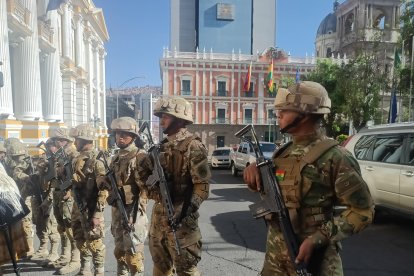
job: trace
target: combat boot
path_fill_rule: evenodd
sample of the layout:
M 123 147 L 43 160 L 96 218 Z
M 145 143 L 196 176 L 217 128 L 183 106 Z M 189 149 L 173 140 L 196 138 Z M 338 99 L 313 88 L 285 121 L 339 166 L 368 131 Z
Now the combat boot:
M 92 276 L 91 267 L 91 263 L 92 257 L 91 255 L 83 256 L 82 254 L 81 258 L 81 262 L 80 260 L 81 265 L 79 273 L 76 275 L 85 276 Z
M 130 275 L 128 274 L 128 270 L 129 270 L 127 265 L 124 260 L 120 261 L 118 259 L 117 264 L 117 275 L 120 276 L 126 276 Z
M 55 241 L 54 240 L 51 244 L 51 247 L 49 255 L 47 257 L 47 263 L 52 262 L 54 262 L 58 260 L 59 258 L 58 250 L 59 248 L 59 242 Z
M 68 236 L 65 234 L 61 234 L 61 248 L 62 252 L 60 256 L 56 261 L 52 262 L 48 262 L 48 265 L 47 263 L 46 267 L 53 268 L 60 268 L 66 265 L 70 262 L 71 258 L 71 245 L 70 245 Z
M 36 261 L 45 260 L 49 254 L 48 247 L 47 249 L 48 244 L 47 239 L 46 237 L 42 237 L 40 240 L 40 245 L 38 249 L 33 255 L 30 259 Z
M 57 275 L 60 275 L 71 274 L 75 272 L 79 271 L 80 267 L 81 267 L 80 262 L 80 252 L 72 242 L 71 258 L 70 262 L 61 268 L 57 271 Z
M 28 246 L 28 250 L 24 255 L 23 257 L 22 255 L 22 259 L 30 259 L 33 255 L 34 254 L 33 239 L 32 237 L 27 237 L 26 239 Z

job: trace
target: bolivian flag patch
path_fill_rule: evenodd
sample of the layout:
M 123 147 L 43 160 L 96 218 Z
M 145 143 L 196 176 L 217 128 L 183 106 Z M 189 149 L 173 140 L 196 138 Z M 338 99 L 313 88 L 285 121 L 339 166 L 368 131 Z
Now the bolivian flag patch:
M 285 172 L 287 171 L 280 169 L 276 169 L 275 175 L 278 181 L 283 181 L 285 176 Z

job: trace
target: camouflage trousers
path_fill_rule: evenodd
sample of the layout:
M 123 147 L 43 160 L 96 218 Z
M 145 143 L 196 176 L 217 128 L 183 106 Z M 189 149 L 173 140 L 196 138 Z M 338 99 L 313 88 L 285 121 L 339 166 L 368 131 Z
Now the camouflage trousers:
M 53 212 L 57 222 L 57 230 L 61 235 L 66 234 L 72 242 L 73 240 L 73 235 L 71 225 L 71 220 L 73 205 L 73 199 L 70 195 L 70 190 L 69 192 L 58 190 L 53 191 Z
M 182 221 L 182 226 L 177 230 L 176 235 L 180 245 L 181 251 L 181 255 L 178 255 L 175 245 L 175 239 L 168 225 L 164 209 L 160 203 L 154 204 L 149 235 L 149 248 L 154 263 L 153 272 L 153 276 L 165 276 L 174 275 L 174 271 L 178 275 L 198 276 L 200 274 L 197 268 L 197 265 L 201 258 L 201 249 L 202 245 L 201 238 L 201 233 L 198 224 L 198 214 L 193 214 Z
M 44 240 L 48 238 L 51 242 L 59 242 L 59 236 L 57 228 L 57 222 L 55 216 L 51 210 L 48 214 L 44 214 L 40 207 L 39 201 L 35 197 L 32 202 L 33 204 L 33 221 L 36 226 L 36 234 L 40 241 Z M 49 207 L 52 208 L 52 206 Z
M 268 231 L 266 249 L 265 259 L 262 271 L 261 271 L 260 275 L 264 276 L 277 275 L 282 276 L 293 275 L 291 276 L 297 275 L 290 259 L 284 238 L 277 225 L 272 222 L 268 224 Z M 327 276 L 339 276 L 343 275 L 342 263 L 338 251 L 339 251 L 336 244 L 329 244 L 322 253 L 315 251 L 312 254 L 317 254 L 318 257 L 312 260 L 312 262 L 317 262 L 318 266 L 317 271 L 312 271 L 312 275 Z
M 33 253 L 34 250 L 33 245 L 33 238 L 34 234 L 33 227 L 33 214 L 32 209 L 33 211 L 32 204 L 33 200 L 34 200 L 32 196 L 22 195 L 22 197 L 25 203 L 30 211 L 31 212 L 22 219 L 23 230 L 24 236 L 27 242 L 29 249 L 28 255 L 29 254 Z
M 137 244 L 135 248 L 136 253 L 134 255 L 131 250 L 132 244 L 128 234 L 123 226 L 123 221 L 119 209 L 116 207 L 112 207 L 112 217 L 111 232 L 115 241 L 115 245 L 114 254 L 119 266 L 122 267 L 127 267 L 132 274 L 139 273 L 143 275 L 144 269 L 144 245 L 148 232 L 148 219 L 146 213 L 142 210 L 138 211 L 136 222 L 134 226 L 134 230 L 133 236 Z M 126 210 L 129 217 L 132 208 L 127 208 L 130 206 L 127 206 Z
M 76 245 L 80 252 L 81 258 L 81 264 L 88 263 L 92 260 L 96 273 L 103 273 L 104 269 L 105 254 L 104 235 L 104 217 L 100 218 L 100 225 L 95 228 L 92 227 L 92 223 L 90 218 L 85 217 L 80 211 L 76 203 L 73 206 L 71 219 L 72 218 L 71 224 L 73 235 Z

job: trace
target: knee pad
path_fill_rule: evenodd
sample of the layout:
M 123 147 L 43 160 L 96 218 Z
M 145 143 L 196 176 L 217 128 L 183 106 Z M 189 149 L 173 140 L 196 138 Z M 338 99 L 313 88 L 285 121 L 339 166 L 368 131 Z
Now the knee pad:
M 102 239 L 96 239 L 89 242 L 89 246 L 90 250 L 94 253 L 101 252 L 105 250 L 105 246 Z

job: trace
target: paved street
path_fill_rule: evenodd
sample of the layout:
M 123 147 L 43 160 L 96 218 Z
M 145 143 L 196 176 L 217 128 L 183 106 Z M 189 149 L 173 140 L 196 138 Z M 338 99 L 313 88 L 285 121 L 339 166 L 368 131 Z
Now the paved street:
M 261 268 L 264 256 L 265 240 L 265 224 L 261 221 L 256 221 L 251 217 L 247 206 L 257 199 L 257 195 L 249 192 L 241 182 L 241 177 L 233 178 L 228 170 L 214 170 L 213 175 L 210 198 L 202 207 L 200 225 L 202 229 L 204 250 L 199 267 L 203 275 L 257 275 Z M 359 235 L 355 236 L 344 242 L 342 255 L 344 264 L 345 275 L 365 276 L 378 275 L 413 275 L 414 267 L 413 257 L 414 239 L 412 232 L 414 221 L 383 215 L 379 221 Z M 106 270 L 106 275 L 115 275 L 116 265 L 113 255 L 113 240 L 108 226 L 106 240 L 107 247 Z M 22 263 L 22 275 L 42 276 L 53 275 L 54 271 L 41 269 L 36 263 Z M 151 275 L 152 266 L 148 249 L 146 245 L 146 275 Z M 13 275 L 10 265 L 5 265 L 0 275 Z M 109 225 L 109 212 L 107 212 L 108 224 Z

